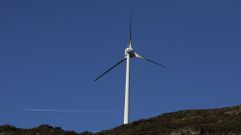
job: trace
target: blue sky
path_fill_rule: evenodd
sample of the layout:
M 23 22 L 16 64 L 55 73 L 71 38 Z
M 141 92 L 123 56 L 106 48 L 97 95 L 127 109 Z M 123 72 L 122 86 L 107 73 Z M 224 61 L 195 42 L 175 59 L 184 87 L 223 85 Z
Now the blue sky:
M 241 2 L 237 0 L 204 0 L 200 1 L 188 0 L 168 0 L 132 1 L 124 0 L 120 1 L 102 0 L 72 0 L 68 1 L 58 0 L 44 0 L 40 1 L 22 0 L 0 0 L 0 124 L 12 124 L 18 127 L 29 128 L 42 124 L 48 124 L 61 127 L 68 130 L 82 131 L 87 130 L 98 131 L 115 127 L 123 122 L 125 67 L 124 63 L 96 83 L 92 80 L 124 56 L 124 50 L 127 46 L 128 40 L 129 14 L 133 13 L 133 46 L 136 51 L 146 57 L 168 66 L 170 70 L 166 71 L 156 66 L 137 59 L 133 59 L 131 65 L 131 121 L 157 116 L 162 113 L 186 109 L 212 108 L 236 105 L 241 103 L 241 20 Z M 80 110 L 76 112 L 36 112 L 30 111 L 25 108 L 46 109 L 57 109 Z

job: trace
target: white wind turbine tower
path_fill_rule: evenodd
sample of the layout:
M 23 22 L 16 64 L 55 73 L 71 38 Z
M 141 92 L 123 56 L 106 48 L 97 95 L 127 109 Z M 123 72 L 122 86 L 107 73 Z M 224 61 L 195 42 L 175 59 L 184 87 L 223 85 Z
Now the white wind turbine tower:
M 128 46 L 125 50 L 125 57 L 121 60 L 117 62 L 117 63 L 102 74 L 98 76 L 95 80 L 96 81 L 112 70 L 114 68 L 120 64 L 124 61 L 126 60 L 126 74 L 125 91 L 125 96 L 124 113 L 124 124 L 128 124 L 129 120 L 129 106 L 130 102 L 129 98 L 130 88 L 130 59 L 133 58 L 139 58 L 139 59 L 147 61 L 157 65 L 163 68 L 167 68 L 166 66 L 158 63 L 149 59 L 147 59 L 142 56 L 134 51 L 132 47 L 132 36 L 131 31 L 132 19 L 132 15 L 130 15 L 130 22 L 129 37 Z

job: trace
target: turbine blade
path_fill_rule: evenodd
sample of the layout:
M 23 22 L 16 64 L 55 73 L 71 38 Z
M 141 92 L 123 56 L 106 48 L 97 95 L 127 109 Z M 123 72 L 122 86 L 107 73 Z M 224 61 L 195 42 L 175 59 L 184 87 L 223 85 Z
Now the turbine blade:
M 123 62 L 126 58 L 123 59 L 119 61 L 113 66 L 103 73 L 97 77 L 94 81 L 96 81 L 102 77 L 109 72 L 114 68 Z
M 163 68 L 168 69 L 167 66 L 163 65 L 164 64 L 159 64 L 159 63 L 149 59 L 144 58 L 144 57 L 139 54 L 135 52 L 135 57 L 149 62 L 159 66 Z
M 135 57 L 137 57 L 137 58 L 145 60 L 145 58 L 139 54 L 135 52 Z
M 152 60 L 148 59 L 144 59 L 147 61 L 157 65 L 163 68 L 168 69 L 167 66 L 164 65 L 156 62 Z
M 129 31 L 129 42 L 128 45 L 129 43 L 128 48 L 132 48 L 132 14 L 130 14 L 130 18 Z

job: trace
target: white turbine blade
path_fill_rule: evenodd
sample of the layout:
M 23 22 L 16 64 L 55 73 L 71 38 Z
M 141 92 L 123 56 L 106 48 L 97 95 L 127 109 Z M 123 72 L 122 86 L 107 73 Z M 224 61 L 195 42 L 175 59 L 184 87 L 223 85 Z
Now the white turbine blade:
M 132 48 L 132 14 L 130 14 L 130 20 L 129 33 L 129 39 L 128 48 Z
M 113 66 L 103 73 L 97 77 L 94 81 L 96 81 L 102 77 L 109 72 L 114 68 L 123 62 L 126 58 L 123 59 L 119 61 Z
M 145 58 L 139 54 L 135 52 L 135 57 L 137 57 L 137 58 L 145 60 Z
M 135 57 L 149 62 L 159 66 L 163 68 L 167 69 L 167 66 L 163 65 L 164 64 L 159 64 L 159 63 L 149 59 L 144 58 L 144 57 L 139 54 L 135 52 Z

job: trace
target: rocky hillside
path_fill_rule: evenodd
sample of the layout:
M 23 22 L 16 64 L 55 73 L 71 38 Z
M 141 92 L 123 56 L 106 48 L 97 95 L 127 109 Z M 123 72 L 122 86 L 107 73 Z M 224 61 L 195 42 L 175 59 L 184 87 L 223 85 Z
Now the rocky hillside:
M 53 127 L 46 125 L 42 125 L 38 127 L 30 129 L 20 129 L 13 126 L 7 125 L 0 126 L 0 135 L 241 135 L 241 106 L 236 106 L 232 107 L 229 107 L 217 109 L 193 110 L 177 111 L 179 112 L 168 113 L 152 118 L 144 120 L 140 120 L 127 125 L 123 125 L 110 130 L 106 130 L 101 132 L 96 133 L 86 132 L 81 133 L 77 133 L 73 131 L 65 131 L 58 127 Z

